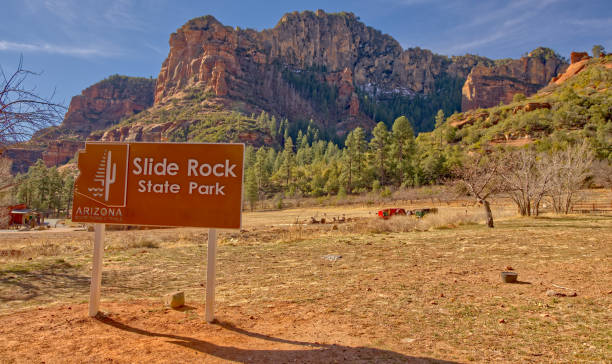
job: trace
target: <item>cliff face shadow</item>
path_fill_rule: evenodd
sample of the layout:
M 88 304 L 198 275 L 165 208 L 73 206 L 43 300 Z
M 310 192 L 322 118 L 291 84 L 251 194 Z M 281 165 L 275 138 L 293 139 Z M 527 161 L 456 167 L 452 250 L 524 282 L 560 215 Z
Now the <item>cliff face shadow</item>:
M 354 347 L 304 342 L 277 338 L 245 330 L 223 322 L 216 323 L 221 327 L 238 334 L 254 338 L 275 342 L 290 344 L 303 347 L 303 349 L 285 350 L 248 349 L 219 345 L 198 339 L 184 336 L 153 332 L 129 326 L 108 317 L 99 316 L 95 318 L 100 322 L 120 330 L 145 336 L 171 339 L 167 342 L 222 359 L 243 363 L 281 363 L 285 362 L 316 363 L 344 362 L 349 363 L 428 363 L 451 364 L 456 362 L 438 360 L 431 358 L 409 356 L 391 351 L 365 347 Z

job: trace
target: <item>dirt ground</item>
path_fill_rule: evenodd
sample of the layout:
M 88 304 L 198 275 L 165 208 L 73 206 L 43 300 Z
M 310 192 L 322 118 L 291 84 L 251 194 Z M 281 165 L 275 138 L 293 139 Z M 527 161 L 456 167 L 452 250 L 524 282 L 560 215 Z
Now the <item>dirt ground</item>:
M 370 214 L 375 208 L 353 208 L 347 215 L 362 218 L 353 223 L 333 225 L 289 225 L 298 218 L 339 216 L 346 208 L 246 213 L 243 233 L 222 233 L 219 238 L 215 324 L 204 322 L 206 229 L 171 229 L 107 232 L 103 274 L 101 314 L 95 318 L 86 317 L 93 233 L 81 231 L 54 233 L 0 233 L 0 363 L 131 362 L 355 363 L 456 362 L 611 362 L 612 346 L 612 216 L 549 216 L 537 218 L 498 218 L 496 229 L 488 229 L 481 224 L 451 222 L 422 231 L 380 232 Z M 177 311 L 163 307 L 160 297 L 176 289 L 185 291 L 187 306 Z M 519 274 L 519 284 L 501 283 L 500 272 L 510 268 Z

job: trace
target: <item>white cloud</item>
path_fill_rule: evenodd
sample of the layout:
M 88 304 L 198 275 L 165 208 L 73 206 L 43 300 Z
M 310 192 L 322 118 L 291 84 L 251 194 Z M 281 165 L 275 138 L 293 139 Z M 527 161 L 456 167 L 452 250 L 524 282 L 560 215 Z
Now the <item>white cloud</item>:
M 398 6 L 411 6 L 425 4 L 427 3 L 431 4 L 435 2 L 436 1 L 428 0 L 387 0 L 387 2 Z
M 567 20 L 567 23 L 587 28 L 608 28 L 612 27 L 612 18 L 607 18 L 599 19 L 594 18 L 590 19 L 571 19 Z
M 148 42 L 144 42 L 143 45 L 147 48 L 148 48 L 161 55 L 165 55 L 169 52 L 166 50 L 165 52 L 163 49 Z
M 464 43 L 456 44 L 451 47 L 446 49 L 445 52 L 452 54 L 460 54 L 471 51 L 475 48 L 484 45 L 497 41 L 503 38 L 507 35 L 505 31 L 499 31 L 501 32 L 496 32 L 485 37 Z
M 104 25 L 110 26 L 117 29 L 145 30 L 145 24 L 139 19 L 133 15 L 136 11 L 133 2 L 130 0 L 117 0 L 107 5 L 108 7 L 102 11 L 104 11 L 103 20 L 104 18 Z
M 99 56 L 108 57 L 116 55 L 116 52 L 95 48 L 78 47 L 68 46 L 63 46 L 45 43 L 41 44 L 32 44 L 13 42 L 0 40 L 0 51 L 36 52 L 66 55 L 87 57 L 88 56 Z
M 508 1 L 505 6 L 498 7 L 498 3 L 489 3 L 490 7 L 483 8 L 479 7 L 471 11 L 470 16 L 474 18 L 461 26 L 463 28 L 479 26 L 486 24 L 494 25 L 497 24 L 503 24 L 514 25 L 525 22 L 527 19 L 538 16 L 543 16 L 540 12 L 550 5 L 560 1 L 561 0 L 542 0 L 535 2 L 527 0 Z
M 461 34 L 463 33 L 472 35 L 478 33 L 482 34 L 481 38 L 467 40 L 463 42 L 457 42 L 456 38 L 451 45 L 444 48 L 452 54 L 461 54 L 467 52 L 474 52 L 481 47 L 496 43 L 510 44 L 520 42 L 526 35 L 535 23 L 534 19 L 544 16 L 545 10 L 551 5 L 561 0 L 542 0 L 535 2 L 528 0 L 518 0 L 509 2 L 504 6 L 495 9 L 496 3 L 481 6 L 470 13 L 472 20 L 458 25 L 452 32 L 456 34 Z

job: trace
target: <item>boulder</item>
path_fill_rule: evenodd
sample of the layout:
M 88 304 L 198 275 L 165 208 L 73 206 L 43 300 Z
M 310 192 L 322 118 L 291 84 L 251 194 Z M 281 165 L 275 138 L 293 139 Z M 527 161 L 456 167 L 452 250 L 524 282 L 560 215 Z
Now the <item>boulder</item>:
M 185 299 L 184 292 L 182 291 L 176 291 L 178 292 L 173 292 L 165 295 L 164 298 L 164 304 L 169 307 L 174 308 L 178 308 L 185 305 Z
M 571 52 L 570 56 L 570 60 L 571 64 L 573 64 L 581 61 L 587 59 L 591 58 L 590 57 L 587 52 Z

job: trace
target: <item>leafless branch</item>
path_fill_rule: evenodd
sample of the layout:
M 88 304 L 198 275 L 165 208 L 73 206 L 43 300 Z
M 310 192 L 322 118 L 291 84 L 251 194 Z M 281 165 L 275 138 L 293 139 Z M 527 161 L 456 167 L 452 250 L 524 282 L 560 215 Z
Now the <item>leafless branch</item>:
M 462 188 L 475 198 L 477 202 L 483 204 L 487 218 L 487 224 L 490 228 L 494 226 L 492 213 L 489 206 L 488 198 L 501 190 L 499 171 L 502 165 L 497 154 L 485 155 L 487 154 L 479 154 L 475 155 L 468 155 L 461 166 L 453 171 L 455 185 Z
M 585 142 L 577 145 L 573 145 L 562 151 L 555 153 L 550 159 L 550 165 L 554 170 L 551 176 L 550 188 L 548 193 L 552 200 L 553 204 L 553 208 L 556 213 L 563 213 L 568 214 L 576 200 L 576 195 L 587 179 L 592 173 L 591 169 L 594 160 L 594 156 L 590 146 Z
M 16 71 L 9 75 L 0 67 L 0 146 L 27 140 L 35 131 L 55 124 L 63 117 L 66 107 L 53 101 L 54 93 L 48 98 L 44 98 L 38 95 L 35 88 L 28 88 L 25 83 L 29 76 L 38 76 L 39 74 L 23 68 L 23 60 L 21 57 Z

